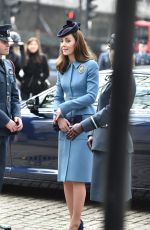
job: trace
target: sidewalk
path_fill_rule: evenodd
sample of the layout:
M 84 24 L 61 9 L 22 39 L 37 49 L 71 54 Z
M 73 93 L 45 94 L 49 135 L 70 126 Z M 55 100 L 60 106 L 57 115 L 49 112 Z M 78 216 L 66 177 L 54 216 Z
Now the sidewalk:
M 62 191 L 58 191 L 54 190 L 49 192 L 42 192 L 37 189 L 31 190 L 27 188 L 23 191 L 13 186 L 9 191 L 4 191 L 0 198 L 0 224 L 8 224 L 12 226 L 12 230 L 67 230 L 68 222 L 69 222 L 68 215 L 68 210 L 67 210 Z M 104 229 L 103 224 L 104 217 L 103 212 L 103 207 L 99 205 L 88 200 L 84 208 L 82 216 L 83 222 L 84 220 L 85 230 L 95 230 Z M 126 230 L 150 230 L 150 215 L 149 210 L 141 210 L 137 206 L 136 208 L 126 212 Z

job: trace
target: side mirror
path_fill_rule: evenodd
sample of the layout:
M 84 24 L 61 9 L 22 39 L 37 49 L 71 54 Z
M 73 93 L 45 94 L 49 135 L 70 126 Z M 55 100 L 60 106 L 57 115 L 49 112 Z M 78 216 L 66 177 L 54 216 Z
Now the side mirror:
M 26 102 L 26 104 L 28 108 L 29 109 L 33 112 L 37 112 L 39 107 L 39 97 L 34 97 L 36 98 L 28 99 Z

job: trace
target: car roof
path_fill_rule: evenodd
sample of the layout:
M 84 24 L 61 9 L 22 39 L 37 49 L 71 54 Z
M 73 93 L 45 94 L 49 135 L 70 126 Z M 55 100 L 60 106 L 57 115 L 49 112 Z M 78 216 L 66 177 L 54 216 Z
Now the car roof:
M 150 75 L 150 65 L 146 65 L 144 66 L 135 66 L 132 71 L 133 71 L 133 74 L 145 74 L 143 75 L 147 74 L 145 75 Z M 113 70 L 111 69 L 106 69 L 108 70 L 103 70 L 99 71 L 101 76 L 102 75 L 105 74 L 103 75 L 108 75 L 112 74 Z
M 150 75 L 150 65 L 145 65 L 147 66 L 137 66 L 133 69 L 133 73 L 136 74 L 143 74 Z
M 48 59 L 48 63 L 55 64 L 56 64 L 56 60 L 58 59 Z
M 145 75 L 150 76 L 150 65 L 148 66 L 142 66 L 134 67 L 133 72 L 136 75 Z M 56 84 L 55 86 L 51 87 L 48 89 L 42 92 L 37 95 L 33 96 L 32 99 L 33 99 L 38 96 L 44 95 L 44 94 L 46 95 L 48 93 L 54 92 L 56 88 Z M 101 80 L 101 75 L 111 75 L 113 71 L 112 69 L 109 69 L 105 70 L 101 70 L 99 71 L 100 77 Z M 21 107 L 24 107 L 26 105 L 26 101 L 22 101 L 21 103 Z M 101 83 L 100 85 L 103 84 L 103 79 Z M 30 97 L 28 100 L 31 99 Z

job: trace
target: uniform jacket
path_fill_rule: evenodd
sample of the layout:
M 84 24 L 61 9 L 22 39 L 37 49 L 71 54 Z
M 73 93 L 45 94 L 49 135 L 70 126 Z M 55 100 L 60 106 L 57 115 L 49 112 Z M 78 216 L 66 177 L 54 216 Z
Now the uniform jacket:
M 111 108 L 110 103 L 111 99 L 112 79 L 112 77 L 110 77 L 110 78 L 102 90 L 102 92 L 99 99 L 98 106 L 98 110 L 96 114 L 85 120 L 81 122 L 82 128 L 83 126 L 84 131 L 87 131 L 94 130 L 93 135 L 93 141 L 92 150 L 101 151 L 107 151 L 108 149 L 108 131 L 110 116 Z M 131 85 L 131 89 L 129 95 L 129 109 L 130 109 L 133 103 L 135 95 L 136 89 L 135 83 L 135 79 L 133 78 L 132 77 Z M 133 145 L 132 140 L 130 134 L 128 134 L 128 152 L 133 152 Z
M 5 136 L 10 134 L 9 130 L 6 127 L 5 129 L 5 125 L 9 122 L 9 120 L 14 118 L 15 116 L 19 117 L 21 116 L 20 111 L 20 104 L 18 90 L 16 87 L 16 79 L 12 63 L 8 60 L 4 60 L 4 66 L 3 68 L 0 64 L 0 136 Z
M 95 113 L 95 109 L 92 105 L 95 101 L 97 95 L 98 89 L 98 81 L 99 77 L 98 68 L 98 64 L 93 60 L 90 60 L 82 63 L 77 61 L 69 65 L 68 68 L 64 74 L 58 73 L 57 83 L 56 84 L 57 88 L 55 98 L 55 103 L 56 107 L 61 109 L 63 117 L 64 116 L 86 115 L 89 115 Z

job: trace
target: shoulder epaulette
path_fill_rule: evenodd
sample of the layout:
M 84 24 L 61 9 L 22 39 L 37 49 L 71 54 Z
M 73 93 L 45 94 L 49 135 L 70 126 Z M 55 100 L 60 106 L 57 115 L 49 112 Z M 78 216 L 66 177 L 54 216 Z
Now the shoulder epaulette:
M 4 66 L 6 67 L 5 68 L 7 69 L 7 66 L 8 65 L 8 67 L 9 65 L 12 69 L 15 77 L 15 66 L 13 62 L 9 59 L 4 59 L 4 63 L 6 63 L 8 64 Z

